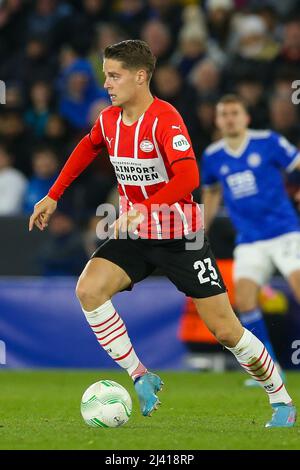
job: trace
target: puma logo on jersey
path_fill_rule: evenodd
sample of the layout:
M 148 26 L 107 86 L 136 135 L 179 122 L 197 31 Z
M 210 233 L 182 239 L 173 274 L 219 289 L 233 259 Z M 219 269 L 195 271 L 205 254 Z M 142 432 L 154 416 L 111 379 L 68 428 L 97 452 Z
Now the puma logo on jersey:
M 219 282 L 215 281 L 212 280 L 211 283 L 211 285 L 215 285 L 219 286 L 220 290 L 222 288 Z
M 110 147 L 111 147 L 111 143 L 113 139 L 113 137 L 109 139 L 107 136 L 106 139 L 107 140 Z
M 176 126 L 178 125 L 172 125 L 172 127 L 171 125 L 172 129 L 176 129 L 180 131 L 181 132 L 182 132 L 181 127 L 180 125 Z

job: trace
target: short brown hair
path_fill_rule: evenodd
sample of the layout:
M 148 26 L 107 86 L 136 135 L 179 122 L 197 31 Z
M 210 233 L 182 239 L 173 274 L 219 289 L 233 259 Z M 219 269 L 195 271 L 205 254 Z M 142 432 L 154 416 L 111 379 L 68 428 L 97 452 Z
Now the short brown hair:
M 240 96 L 232 93 L 233 94 L 227 94 L 223 96 L 219 101 L 218 99 L 217 105 L 222 104 L 226 104 L 237 103 L 241 105 L 248 114 L 248 108 L 246 103 L 244 99 Z
M 122 62 L 123 67 L 129 69 L 133 69 L 144 68 L 147 72 L 149 81 L 150 80 L 155 69 L 156 59 L 147 43 L 143 41 L 139 40 L 126 40 L 109 46 L 105 48 L 104 53 L 104 58 L 109 59 L 113 59 Z

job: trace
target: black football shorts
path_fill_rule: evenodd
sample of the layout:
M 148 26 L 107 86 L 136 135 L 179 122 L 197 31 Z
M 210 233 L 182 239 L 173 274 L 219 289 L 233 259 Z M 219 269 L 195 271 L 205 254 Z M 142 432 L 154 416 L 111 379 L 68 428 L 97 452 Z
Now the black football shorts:
M 226 292 L 226 288 L 207 239 L 202 236 L 202 243 L 196 242 L 193 248 L 193 242 L 185 238 L 181 239 L 166 240 L 134 239 L 110 239 L 103 243 L 94 253 L 91 258 L 97 257 L 107 259 L 120 267 L 127 273 L 133 283 L 127 290 L 131 290 L 133 285 L 149 276 L 158 268 L 160 273 L 168 277 L 178 290 L 191 297 L 196 298 L 204 298 L 220 294 Z

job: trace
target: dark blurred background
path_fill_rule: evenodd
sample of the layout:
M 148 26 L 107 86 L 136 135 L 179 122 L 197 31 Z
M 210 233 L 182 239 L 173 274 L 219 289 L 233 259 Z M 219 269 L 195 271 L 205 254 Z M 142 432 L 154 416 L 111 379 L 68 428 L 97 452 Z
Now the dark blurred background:
M 68 2 L 53 0 L 0 0 L 0 78 L 6 84 L 6 105 L 0 105 L 0 236 L 2 260 L 0 274 L 17 274 L 78 275 L 85 261 L 98 244 L 95 229 L 98 220 L 95 216 L 97 205 L 107 201 L 117 205 L 116 182 L 107 156 L 104 151 L 96 161 L 68 190 L 59 205 L 59 211 L 52 220 L 47 234 L 36 234 L 30 238 L 26 232 L 26 220 L 36 202 L 46 194 L 75 145 L 89 130 L 101 110 L 110 103 L 103 87 L 102 52 L 107 45 L 128 38 L 140 38 L 148 42 L 157 59 L 157 68 L 152 81 L 153 93 L 170 102 L 179 110 L 186 122 L 200 166 L 203 149 L 219 136 L 214 124 L 215 103 L 222 94 L 232 91 L 242 95 L 249 106 L 253 128 L 261 129 L 270 127 L 284 135 L 296 145 L 300 147 L 299 108 L 291 102 L 292 82 L 300 78 L 300 3 L 296 0 L 206 0 L 201 1 L 151 0 L 77 0 Z M 218 257 L 227 258 L 231 256 L 235 233 L 222 209 L 211 231 L 211 241 Z M 4 248 L 9 238 L 12 242 L 8 250 Z M 194 194 L 200 202 L 200 191 Z M 293 180 L 289 186 L 299 183 Z

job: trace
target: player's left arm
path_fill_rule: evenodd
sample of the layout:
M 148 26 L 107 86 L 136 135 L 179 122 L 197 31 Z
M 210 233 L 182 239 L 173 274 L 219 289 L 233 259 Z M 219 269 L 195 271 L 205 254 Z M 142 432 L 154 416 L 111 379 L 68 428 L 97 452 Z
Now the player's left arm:
M 292 171 L 300 169 L 300 150 L 296 146 L 291 143 L 283 136 L 274 132 L 273 132 L 271 136 L 272 150 L 271 148 L 272 157 L 273 161 L 280 167 L 284 169 L 287 173 L 291 173 Z
M 279 166 L 284 168 L 287 173 L 287 180 L 288 186 L 295 186 L 295 181 L 297 181 L 297 187 L 300 180 L 300 151 L 297 147 L 292 144 L 283 136 L 274 132 L 272 133 L 273 147 L 273 157 L 275 161 Z M 296 202 L 300 204 L 300 189 L 295 189 L 297 191 L 293 190 L 293 197 Z
M 156 132 L 156 137 L 157 141 L 163 148 L 166 155 L 172 171 L 172 176 L 166 185 L 156 193 L 144 201 L 143 203 L 147 209 L 150 209 L 152 204 L 163 204 L 172 205 L 185 197 L 198 187 L 200 182 L 199 171 L 189 134 L 181 116 L 178 112 L 170 110 L 159 117 Z

